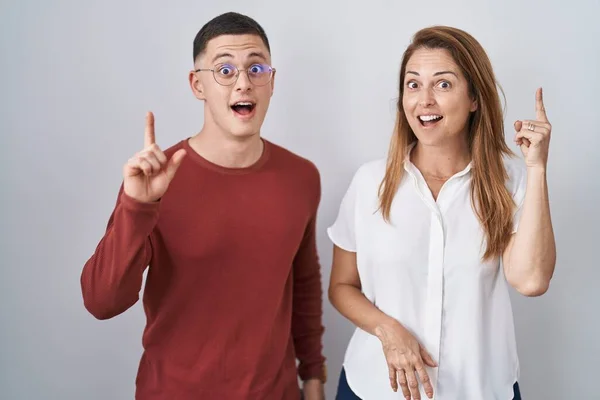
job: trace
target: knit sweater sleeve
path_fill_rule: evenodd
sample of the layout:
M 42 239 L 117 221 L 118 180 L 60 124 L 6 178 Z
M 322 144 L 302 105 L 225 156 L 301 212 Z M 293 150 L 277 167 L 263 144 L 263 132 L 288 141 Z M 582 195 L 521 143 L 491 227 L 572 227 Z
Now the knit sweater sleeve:
M 316 243 L 316 229 L 317 211 L 320 200 L 321 192 L 318 172 L 316 177 L 313 181 L 313 189 L 312 193 L 314 201 L 313 213 L 306 227 L 304 236 L 294 261 L 294 283 L 292 329 L 296 354 L 299 361 L 298 374 L 303 381 L 315 378 L 325 381 L 325 359 L 322 353 L 322 337 L 324 330 L 322 323 L 322 281 L 320 265 Z
M 139 300 L 139 294 L 142 285 L 143 273 L 150 262 L 152 252 L 150 235 L 158 220 L 159 202 L 153 203 L 140 203 L 126 195 L 121 186 L 116 204 L 111 215 L 105 232 L 94 252 L 84 265 L 80 280 L 84 304 L 87 310 L 98 319 L 109 319 L 124 312 Z

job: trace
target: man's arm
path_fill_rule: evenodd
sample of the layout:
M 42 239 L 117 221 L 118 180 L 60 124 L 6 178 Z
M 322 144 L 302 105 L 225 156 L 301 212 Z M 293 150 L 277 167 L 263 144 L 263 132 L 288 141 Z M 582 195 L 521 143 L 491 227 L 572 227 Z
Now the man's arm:
M 313 214 L 305 229 L 304 235 L 294 260 L 293 269 L 293 279 L 294 283 L 293 298 L 292 332 L 296 354 L 299 361 L 298 375 L 305 384 L 305 396 L 308 389 L 312 392 L 322 391 L 322 382 L 326 381 L 325 359 L 322 353 L 322 338 L 324 330 L 322 319 L 323 310 L 322 305 L 323 292 L 322 287 L 321 269 L 316 244 L 316 228 L 317 212 L 321 196 L 320 179 L 317 171 L 315 182 Z
M 152 252 L 149 236 L 158 220 L 158 203 L 141 203 L 127 196 L 121 187 L 116 205 L 110 217 L 106 231 L 93 254 L 84 266 L 81 276 L 81 285 L 84 304 L 87 310 L 98 319 L 109 319 L 125 311 L 138 301 L 142 283 L 143 273 L 150 261 Z
M 146 124 L 144 132 L 144 148 L 128 160 L 123 167 L 123 183 L 119 192 L 116 205 L 111 216 L 105 233 L 92 256 L 85 265 L 81 277 L 81 284 L 85 308 L 98 319 L 108 319 L 122 313 L 138 301 L 141 288 L 144 270 L 150 262 L 152 252 L 150 236 L 158 220 L 160 200 L 166 191 L 186 153 L 184 149 L 177 150 L 169 159 L 155 143 L 154 115 L 150 111 L 146 116 Z

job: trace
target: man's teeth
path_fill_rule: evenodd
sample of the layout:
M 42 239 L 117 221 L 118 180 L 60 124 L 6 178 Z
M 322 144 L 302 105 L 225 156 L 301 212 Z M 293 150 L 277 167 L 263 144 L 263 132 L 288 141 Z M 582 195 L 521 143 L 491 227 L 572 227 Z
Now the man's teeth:
M 250 102 L 239 102 L 234 104 L 236 106 L 251 106 L 254 105 Z
M 427 115 L 425 116 L 421 116 L 419 117 L 421 121 L 426 122 L 427 122 L 440 119 L 443 118 L 439 115 Z

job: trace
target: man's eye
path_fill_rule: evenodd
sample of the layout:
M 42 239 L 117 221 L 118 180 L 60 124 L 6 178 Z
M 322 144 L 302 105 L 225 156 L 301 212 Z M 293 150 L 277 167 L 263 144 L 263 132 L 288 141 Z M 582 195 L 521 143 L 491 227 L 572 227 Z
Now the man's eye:
M 233 73 L 233 68 L 230 66 L 224 65 L 226 66 L 221 66 L 218 70 L 219 73 L 223 75 L 229 75 Z
M 261 73 L 265 71 L 265 67 L 259 64 L 255 64 L 251 66 L 250 69 L 249 69 L 251 73 Z

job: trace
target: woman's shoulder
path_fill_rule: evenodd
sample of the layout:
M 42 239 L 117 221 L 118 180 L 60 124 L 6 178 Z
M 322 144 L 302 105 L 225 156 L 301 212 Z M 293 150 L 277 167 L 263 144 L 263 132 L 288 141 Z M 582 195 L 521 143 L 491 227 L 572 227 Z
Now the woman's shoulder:
M 359 184 L 365 184 L 380 183 L 385 175 L 386 169 L 386 158 L 378 158 L 380 159 L 375 159 L 364 162 L 358 167 L 354 175 L 354 180 Z

